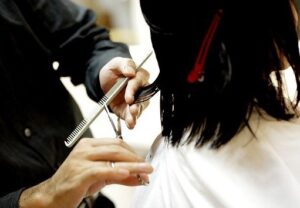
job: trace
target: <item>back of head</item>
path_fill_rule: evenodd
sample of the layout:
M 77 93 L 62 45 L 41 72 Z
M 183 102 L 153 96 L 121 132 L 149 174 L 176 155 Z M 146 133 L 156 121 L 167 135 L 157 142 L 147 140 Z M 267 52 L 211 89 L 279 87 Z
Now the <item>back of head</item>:
M 298 18 L 294 1 L 278 0 L 253 0 L 249 1 L 223 0 L 206 0 L 199 2 L 190 0 L 186 1 L 170 0 L 141 0 L 141 4 L 144 15 L 151 29 L 152 41 L 161 71 L 159 77 L 159 86 L 161 90 L 161 99 L 163 134 L 175 145 L 179 144 L 183 133 L 187 130 L 191 130 L 190 140 L 196 137 L 198 147 L 210 141 L 213 147 L 219 147 L 227 143 L 239 130 L 248 125 L 248 120 L 254 106 L 258 106 L 272 116 L 278 119 L 289 120 L 296 112 L 296 103 L 291 110 L 291 103 L 286 103 L 281 86 L 282 82 L 280 71 L 286 67 L 287 63 L 292 67 L 296 75 L 297 87 L 299 83 L 300 61 L 298 45 L 297 22 Z M 270 76 L 271 71 L 276 73 L 278 88 L 274 86 Z M 187 80 L 195 68 L 199 69 L 196 73 L 198 77 L 193 81 Z

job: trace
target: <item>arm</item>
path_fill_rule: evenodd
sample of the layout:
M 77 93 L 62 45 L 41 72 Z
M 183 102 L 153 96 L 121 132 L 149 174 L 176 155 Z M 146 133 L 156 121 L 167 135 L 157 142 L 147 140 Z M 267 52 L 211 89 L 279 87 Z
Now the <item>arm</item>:
M 53 60 L 59 62 L 60 66 L 57 72 L 62 76 L 70 76 L 73 84 L 85 83 L 87 88 L 87 92 L 92 99 L 98 101 L 102 95 L 99 83 L 99 72 L 102 67 L 114 57 L 121 57 L 130 58 L 130 54 L 128 48 L 125 44 L 111 41 L 108 30 L 100 26 L 96 26 L 96 16 L 92 11 L 77 5 L 68 0 L 17 0 L 18 7 L 33 31 L 39 41 L 49 53 Z
M 61 76 L 71 76 L 71 79 L 74 84 L 85 83 L 88 95 L 97 102 L 102 96 L 114 83 L 120 77 L 127 76 L 132 78 L 128 84 L 123 94 L 114 100 L 110 107 L 119 116 L 125 120 L 128 127 L 132 129 L 135 125 L 137 117 L 139 113 L 139 107 L 136 105 L 132 105 L 135 92 L 142 86 L 148 84 L 149 74 L 143 69 L 136 73 L 135 70 L 135 64 L 130 57 L 128 47 L 124 44 L 114 42 L 110 40 L 108 31 L 102 27 L 96 26 L 95 21 L 95 14 L 91 11 L 76 5 L 68 0 L 24 0 L 22 1 L 18 0 L 19 4 L 29 11 L 25 14 L 33 29 L 39 38 L 41 43 L 49 50 L 54 60 L 58 61 L 60 65 L 58 72 Z M 101 69 L 101 77 L 98 76 Z

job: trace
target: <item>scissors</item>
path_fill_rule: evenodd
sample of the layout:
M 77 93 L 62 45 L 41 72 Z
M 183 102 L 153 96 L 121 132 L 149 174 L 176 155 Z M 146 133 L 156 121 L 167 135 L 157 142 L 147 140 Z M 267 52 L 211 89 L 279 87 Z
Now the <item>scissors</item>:
M 71 147 L 80 139 L 81 139 L 82 134 L 87 130 L 92 123 L 103 110 L 105 106 L 110 104 L 111 102 L 119 93 L 126 85 L 128 83 L 129 79 L 128 77 L 124 78 L 119 78 L 115 84 L 102 98 L 98 103 L 96 107 L 95 111 L 92 116 L 86 119 L 83 119 L 79 124 L 67 138 L 65 141 L 65 145 L 70 148 Z M 139 65 L 135 70 L 139 70 L 152 54 L 152 50 L 144 59 Z
M 121 125 L 120 117 L 117 118 L 117 126 L 114 122 L 113 119 L 110 115 L 109 109 L 108 109 L 107 105 L 104 105 L 104 108 L 108 117 L 112 127 L 115 133 L 117 139 L 121 139 L 123 140 Z M 138 173 L 137 178 L 138 180 L 141 185 L 148 185 L 149 183 L 143 180 L 139 174 Z

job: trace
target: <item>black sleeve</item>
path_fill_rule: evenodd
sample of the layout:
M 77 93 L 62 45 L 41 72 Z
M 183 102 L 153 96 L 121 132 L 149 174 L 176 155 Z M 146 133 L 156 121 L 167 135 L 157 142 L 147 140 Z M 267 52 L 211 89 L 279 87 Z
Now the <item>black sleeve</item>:
M 70 76 L 73 84 L 85 83 L 88 94 L 91 98 L 98 101 L 102 94 L 99 83 L 98 75 L 101 68 L 111 59 L 118 56 L 123 57 L 131 57 L 127 45 L 111 41 L 108 30 L 102 27 L 96 25 L 96 16 L 92 11 L 78 5 L 68 0 L 17 0 L 19 4 L 27 9 L 26 14 L 29 22 L 37 36 L 45 47 L 48 48 L 54 59 L 59 62 L 60 66 L 58 70 L 61 76 Z
M 11 208 L 19 208 L 19 199 L 21 194 L 24 189 L 20 189 L 14 192 L 12 192 L 6 195 L 1 197 L 0 200 L 0 207 Z

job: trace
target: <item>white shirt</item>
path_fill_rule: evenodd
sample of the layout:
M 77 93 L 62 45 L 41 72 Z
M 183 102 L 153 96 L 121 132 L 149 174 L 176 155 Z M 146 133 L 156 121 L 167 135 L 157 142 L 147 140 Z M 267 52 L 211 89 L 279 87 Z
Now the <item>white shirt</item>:
M 153 145 L 151 150 L 148 155 L 148 159 L 154 167 L 154 172 L 150 177 L 150 184 L 147 186 L 138 187 L 132 208 L 187 208 L 191 207 L 196 208 L 300 208 L 300 119 L 296 119 L 290 122 L 284 121 L 280 121 L 270 118 L 263 118 L 255 112 L 251 119 L 250 124 L 257 137 L 256 139 L 246 127 L 228 143 L 223 147 L 217 150 L 210 149 L 207 145 L 199 149 L 194 148 L 194 144 L 186 145 L 176 148 L 166 144 L 162 138 L 158 138 Z

